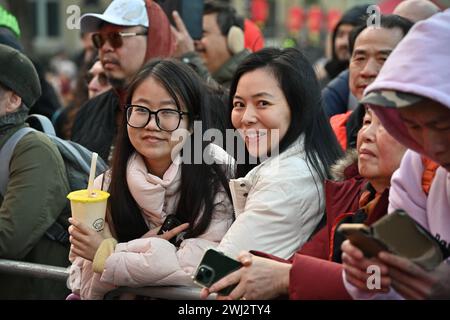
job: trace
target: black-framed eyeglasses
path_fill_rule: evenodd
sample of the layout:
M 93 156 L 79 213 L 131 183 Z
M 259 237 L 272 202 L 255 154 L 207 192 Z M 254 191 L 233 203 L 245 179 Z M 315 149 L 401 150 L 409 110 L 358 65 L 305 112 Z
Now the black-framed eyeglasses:
M 147 35 L 147 31 L 142 31 L 140 32 L 110 32 L 105 34 L 103 33 L 96 33 L 92 34 L 92 41 L 95 47 L 95 48 L 100 49 L 105 43 L 107 39 L 108 41 L 113 48 L 119 48 L 123 46 L 123 39 L 121 38 L 125 37 L 138 36 Z
M 126 116 L 128 125 L 134 128 L 144 128 L 150 121 L 152 115 L 155 115 L 156 123 L 159 129 L 163 130 L 161 131 L 171 132 L 175 131 L 179 126 L 183 115 L 188 115 L 190 113 L 172 109 L 160 109 L 157 111 L 152 111 L 146 107 L 137 105 L 126 105 Z

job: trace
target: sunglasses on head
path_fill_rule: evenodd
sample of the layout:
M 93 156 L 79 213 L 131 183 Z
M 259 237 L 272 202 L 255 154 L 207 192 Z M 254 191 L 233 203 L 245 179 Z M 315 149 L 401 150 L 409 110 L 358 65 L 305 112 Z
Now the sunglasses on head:
M 99 49 L 104 45 L 107 40 L 113 48 L 120 48 L 123 44 L 123 37 L 142 36 L 147 35 L 147 30 L 144 31 L 138 32 L 110 32 L 105 34 L 103 33 L 94 33 L 92 36 L 92 41 L 95 47 L 95 48 Z
M 99 72 L 101 73 L 97 74 L 98 78 L 98 81 L 101 86 L 106 86 L 109 84 L 107 76 L 104 72 Z M 91 81 L 97 76 L 92 73 L 88 72 L 85 77 L 86 84 L 89 85 Z

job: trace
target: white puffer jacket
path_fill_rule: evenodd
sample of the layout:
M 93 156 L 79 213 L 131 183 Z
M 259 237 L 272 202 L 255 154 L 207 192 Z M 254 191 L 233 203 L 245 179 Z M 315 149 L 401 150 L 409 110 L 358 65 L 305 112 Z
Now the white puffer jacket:
M 324 212 L 325 205 L 323 183 L 306 158 L 304 148 L 303 135 L 296 142 L 278 156 L 271 157 L 249 172 L 245 177 L 231 180 L 230 185 L 235 210 L 236 220 L 228 231 L 217 249 L 234 258 L 243 250 L 253 250 L 262 251 L 286 259 L 290 258 L 309 238 L 319 222 Z

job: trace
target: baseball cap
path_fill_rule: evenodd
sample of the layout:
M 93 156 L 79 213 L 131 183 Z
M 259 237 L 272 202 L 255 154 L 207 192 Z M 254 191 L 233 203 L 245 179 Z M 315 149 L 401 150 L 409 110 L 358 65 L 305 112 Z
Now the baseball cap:
M 141 26 L 148 27 L 149 24 L 146 6 L 144 0 L 113 0 L 103 14 L 96 14 L 92 13 L 84 14 L 81 18 L 80 25 L 81 23 L 81 32 L 93 32 L 98 30 L 102 22 L 106 22 L 111 24 L 123 26 Z
M 415 104 L 423 100 L 424 98 L 420 96 L 414 94 L 393 90 L 381 90 L 379 91 L 375 91 L 368 94 L 361 100 L 361 104 L 368 104 L 385 107 L 396 108 L 400 108 L 407 107 L 411 105 Z

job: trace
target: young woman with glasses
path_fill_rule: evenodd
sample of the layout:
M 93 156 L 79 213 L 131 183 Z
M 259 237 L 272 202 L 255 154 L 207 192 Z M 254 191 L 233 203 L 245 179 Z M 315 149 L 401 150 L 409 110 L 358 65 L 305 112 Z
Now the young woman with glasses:
M 208 129 L 208 111 L 205 107 L 205 88 L 198 76 L 188 67 L 176 60 L 157 60 L 148 63 L 139 71 L 129 87 L 126 110 L 116 146 L 111 171 L 95 180 L 96 187 L 108 190 L 110 195 L 107 212 L 107 222 L 109 226 L 102 234 L 97 234 L 78 221 L 71 220 L 71 258 L 73 262 L 70 279 L 72 290 L 83 298 L 91 299 L 102 298 L 104 294 L 117 286 L 182 285 L 192 285 L 191 275 L 206 248 L 217 246 L 233 221 L 233 213 L 228 186 L 229 171 L 227 166 L 232 165 L 232 158 L 222 149 L 212 144 L 193 140 L 198 126 L 194 126 L 194 120 L 202 121 L 202 126 Z M 166 217 L 172 214 L 183 224 L 162 235 L 157 234 Z M 187 153 L 193 156 L 196 144 L 200 143 L 202 154 L 215 161 L 208 166 L 203 158 L 199 163 L 188 161 Z M 178 248 L 168 241 L 182 231 L 186 232 Z

